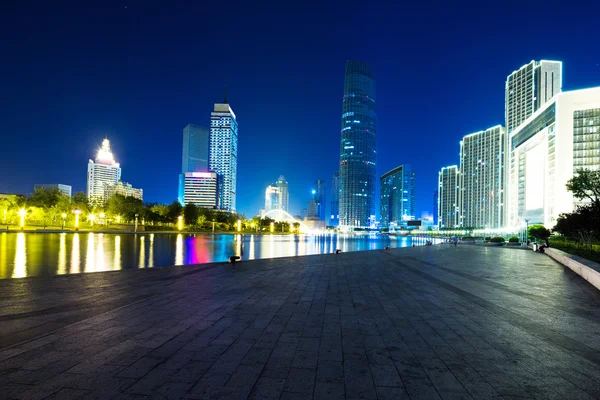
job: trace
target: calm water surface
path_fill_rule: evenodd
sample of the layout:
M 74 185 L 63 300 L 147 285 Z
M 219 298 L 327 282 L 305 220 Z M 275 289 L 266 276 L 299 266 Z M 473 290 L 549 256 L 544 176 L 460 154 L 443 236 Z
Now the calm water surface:
M 127 269 L 150 268 L 225 261 L 232 255 L 241 255 L 244 260 L 304 255 L 331 253 L 340 248 L 342 252 L 381 249 L 386 246 L 395 247 L 410 247 L 414 241 L 409 237 L 395 239 L 384 236 L 357 236 L 330 234 L 322 235 L 294 235 L 173 234 L 145 234 L 141 235 L 123 234 L 83 233 L 0 233 L 0 279 L 17 278 L 32 276 L 45 276 Z M 424 244 L 424 240 L 415 239 L 416 244 Z

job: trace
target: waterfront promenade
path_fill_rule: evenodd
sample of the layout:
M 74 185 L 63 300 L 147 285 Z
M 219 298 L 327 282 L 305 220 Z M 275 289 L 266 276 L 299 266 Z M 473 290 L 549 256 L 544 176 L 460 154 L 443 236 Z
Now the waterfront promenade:
M 0 281 L 0 399 L 106 399 L 110 398 L 137 399 L 352 399 L 518 399 L 600 399 L 600 292 L 569 270 L 544 255 L 518 249 L 475 246 L 433 246 L 252 261 L 233 265 L 217 264 Z

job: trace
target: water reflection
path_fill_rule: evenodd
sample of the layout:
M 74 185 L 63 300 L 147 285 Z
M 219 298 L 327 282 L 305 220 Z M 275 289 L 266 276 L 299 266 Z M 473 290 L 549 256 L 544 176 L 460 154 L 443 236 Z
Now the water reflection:
M 244 260 L 314 254 L 333 253 L 337 248 L 345 252 L 382 248 L 388 245 L 392 247 L 407 247 L 412 245 L 412 238 L 399 238 L 393 241 L 388 237 L 378 237 L 338 235 L 267 235 L 157 234 L 114 234 L 80 233 L 40 234 L 22 233 L 0 233 L 0 279 L 56 275 L 72 273 L 156 267 L 227 261 L 230 256 L 238 255 Z

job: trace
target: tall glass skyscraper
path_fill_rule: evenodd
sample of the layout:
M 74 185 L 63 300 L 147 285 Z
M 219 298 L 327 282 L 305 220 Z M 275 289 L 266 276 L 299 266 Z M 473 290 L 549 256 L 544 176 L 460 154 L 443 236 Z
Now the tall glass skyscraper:
M 380 177 L 380 222 L 383 227 L 396 227 L 405 226 L 407 220 L 414 220 L 415 216 L 415 173 L 409 164 L 405 164 L 392 169 Z
M 112 153 L 109 140 L 105 138 L 102 143 L 101 147 L 98 151 L 95 161 L 89 160 L 88 164 L 87 183 L 87 194 L 89 202 L 98 205 L 104 204 L 105 198 L 105 190 L 107 185 L 116 185 L 119 181 L 121 177 L 121 169 L 119 163 L 116 162 Z
M 225 97 L 224 103 L 218 103 L 214 105 L 214 110 L 211 114 L 210 139 L 209 160 L 209 170 L 217 173 L 218 179 L 218 209 L 229 211 L 236 211 L 237 157 L 238 127 L 236 117 Z
M 340 174 L 339 225 L 342 230 L 349 230 L 368 227 L 370 222 L 370 217 L 375 215 L 376 167 L 376 99 L 374 73 L 372 68 L 367 62 L 351 60 L 346 63 L 341 130 L 340 157 Z
M 331 192 L 330 213 L 330 217 L 328 225 L 337 227 L 339 223 L 339 192 L 340 188 L 339 179 L 339 172 L 334 172 L 332 179 Z
M 183 130 L 182 172 L 184 174 L 187 172 L 204 172 L 208 171 L 209 137 L 209 131 L 207 128 L 193 124 L 188 124 Z

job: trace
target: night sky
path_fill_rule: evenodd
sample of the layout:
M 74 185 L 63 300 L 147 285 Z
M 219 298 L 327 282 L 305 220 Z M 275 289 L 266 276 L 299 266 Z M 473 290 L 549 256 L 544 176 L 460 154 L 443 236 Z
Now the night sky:
M 189 123 L 208 126 L 213 103 L 223 100 L 223 86 L 228 85 L 228 98 L 239 122 L 238 211 L 252 217 L 264 204 L 264 189 L 283 173 L 290 184 L 290 207 L 293 214 L 306 205 L 314 180 L 323 179 L 330 185 L 332 173 L 338 169 L 344 70 L 346 59 L 362 59 L 374 65 L 377 83 L 377 118 L 378 176 L 400 164 L 411 163 L 417 175 L 417 215 L 431 210 L 439 167 L 458 163 L 460 139 L 466 134 L 504 123 L 504 82 L 507 75 L 533 59 L 563 60 L 563 91 L 600 85 L 600 2 L 575 2 L 501 1 L 498 5 L 423 1 L 416 2 L 370 1 L 325 2 L 145 1 L 81 1 L 77 2 L 8 0 L 0 12 L 0 193 L 31 193 L 34 183 L 62 183 L 72 185 L 75 192 L 85 190 L 88 158 L 94 158 L 102 139 L 107 135 L 123 171 L 123 180 L 143 189 L 145 201 L 171 202 L 176 199 L 183 127 Z

